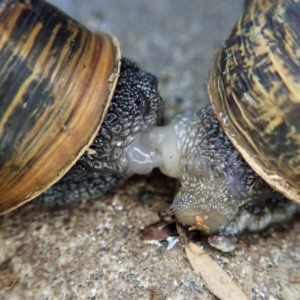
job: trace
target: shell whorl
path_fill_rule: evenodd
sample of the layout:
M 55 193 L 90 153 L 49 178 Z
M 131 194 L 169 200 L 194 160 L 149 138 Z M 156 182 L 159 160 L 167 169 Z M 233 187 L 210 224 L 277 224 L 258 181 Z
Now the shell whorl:
M 48 3 L 35 0 L 23 1 L 1 0 L 0 5 L 0 150 L 0 214 L 21 205 L 41 193 L 64 175 L 88 147 L 93 140 L 99 129 L 107 110 L 118 76 L 120 65 L 120 53 L 117 41 L 106 34 L 94 34 Z
M 208 90 L 214 110 L 224 130 L 234 145 L 252 168 L 274 188 L 293 200 L 300 202 L 300 194 L 299 190 L 300 182 L 300 83 L 300 0 L 280 0 L 276 1 L 264 0 L 259 0 L 253 2 L 234 27 L 231 34 L 217 53 L 210 69 L 208 77 Z

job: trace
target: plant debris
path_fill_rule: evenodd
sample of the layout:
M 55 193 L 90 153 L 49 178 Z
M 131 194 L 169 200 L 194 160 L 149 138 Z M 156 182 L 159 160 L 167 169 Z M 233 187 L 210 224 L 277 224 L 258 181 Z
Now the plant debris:
M 214 260 L 198 246 L 196 244 L 189 242 L 185 249 L 188 260 L 196 274 L 200 274 L 205 283 L 207 288 L 217 297 L 222 300 L 230 300 L 234 299 L 245 300 L 250 300 L 250 297 L 245 294 L 245 293 L 237 284 L 218 264 L 215 260 Z

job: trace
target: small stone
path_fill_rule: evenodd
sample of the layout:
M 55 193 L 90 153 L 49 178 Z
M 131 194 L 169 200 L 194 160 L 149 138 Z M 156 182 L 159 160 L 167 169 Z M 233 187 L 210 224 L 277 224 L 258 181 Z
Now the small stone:
M 208 238 L 208 243 L 213 247 L 223 252 L 232 252 L 235 248 L 238 240 L 236 237 L 230 236 L 213 235 Z

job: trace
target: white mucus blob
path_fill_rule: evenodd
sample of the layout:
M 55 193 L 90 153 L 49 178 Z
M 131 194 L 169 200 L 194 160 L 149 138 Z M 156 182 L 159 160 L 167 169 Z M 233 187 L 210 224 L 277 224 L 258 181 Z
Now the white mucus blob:
M 169 125 L 161 127 L 154 127 L 148 132 L 139 134 L 126 150 L 126 155 L 128 162 L 128 168 L 131 173 L 144 174 L 151 172 L 153 168 L 159 167 L 164 174 L 175 178 L 179 178 L 179 160 L 180 156 L 177 147 L 177 138 L 174 127 L 174 123 L 172 121 Z

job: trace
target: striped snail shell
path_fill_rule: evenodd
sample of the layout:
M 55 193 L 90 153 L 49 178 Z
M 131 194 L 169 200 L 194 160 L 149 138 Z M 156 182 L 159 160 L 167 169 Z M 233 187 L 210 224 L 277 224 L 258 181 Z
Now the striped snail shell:
M 299 92 L 300 86 L 300 2 L 296 0 L 276 1 L 260 0 L 253 4 L 245 15 L 238 22 L 229 38 L 216 55 L 208 77 L 209 93 L 215 113 L 223 129 L 233 144 L 252 168 L 271 186 L 290 199 L 300 203 L 300 96 Z
M 18 1 L 12 0 L 1 0 L 0 5 L 0 177 L 0 214 L 7 212 L 38 196 L 59 180 L 84 156 L 80 170 L 92 173 L 96 172 L 107 171 L 110 160 L 114 160 L 115 172 L 125 176 L 134 172 L 126 169 L 123 148 L 133 141 L 138 131 L 146 130 L 156 123 L 162 102 L 157 90 L 157 81 L 155 77 L 138 69 L 136 65 L 121 58 L 120 47 L 115 37 L 105 34 L 91 32 L 50 4 L 39 0 Z M 74 182 L 68 182 L 68 178 L 63 183 L 70 189 L 76 189 L 77 194 L 73 193 L 77 198 L 82 193 L 84 181 L 91 182 L 94 178 L 81 179 L 79 174 Z M 49 197 L 63 197 L 64 188 L 59 187 L 53 192 L 49 193 Z M 89 189 L 85 194 L 96 196 L 94 190 Z M 123 70 L 120 74 L 121 62 Z

